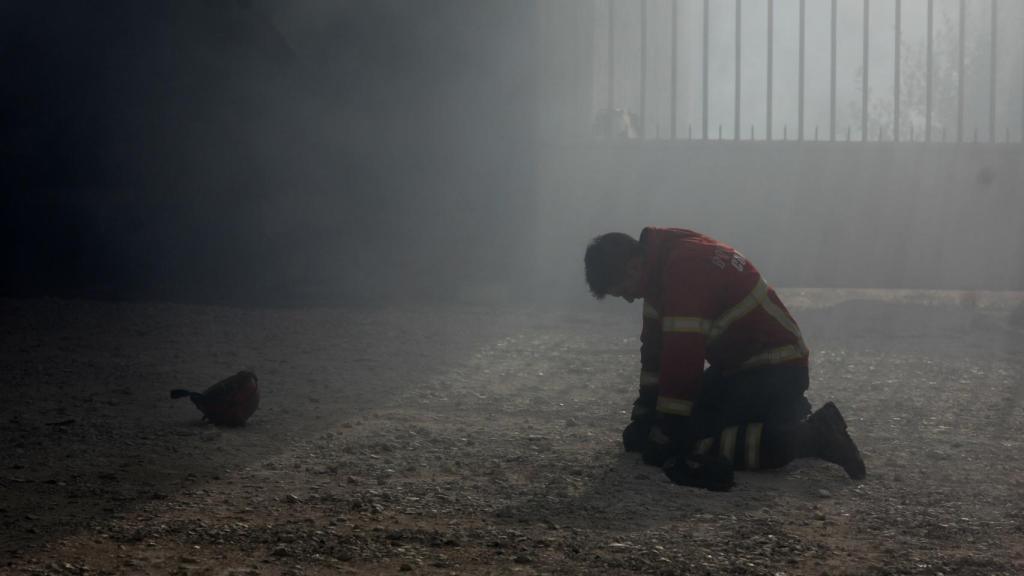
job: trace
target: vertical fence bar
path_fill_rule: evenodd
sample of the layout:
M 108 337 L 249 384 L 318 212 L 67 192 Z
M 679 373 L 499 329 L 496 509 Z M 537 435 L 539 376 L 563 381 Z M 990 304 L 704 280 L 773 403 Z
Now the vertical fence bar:
M 934 0 L 928 0 L 927 9 L 926 56 L 926 99 L 925 126 L 925 142 L 931 142 L 932 120 L 932 104 L 933 62 L 933 39 L 934 17 Z
M 768 0 L 767 7 L 767 67 L 766 124 L 766 140 L 771 141 L 772 137 L 773 109 L 773 76 L 774 24 L 774 0 Z
M 709 76 L 709 56 L 710 0 L 704 0 L 703 11 L 702 44 L 703 42 L 702 59 L 702 139 L 708 140 L 708 129 L 709 113 L 708 109 L 709 99 L 709 88 L 708 84 Z
M 678 77 L 678 4 L 679 0 L 672 0 L 671 21 L 671 55 L 670 60 L 671 64 L 670 77 L 670 139 L 674 141 L 677 137 L 677 102 L 678 96 L 677 91 Z
M 959 0 L 959 7 L 958 57 L 957 100 L 957 142 L 963 142 L 964 138 L 964 94 L 965 50 L 966 4 L 965 0 Z
M 614 91 L 615 77 L 614 54 L 614 11 L 613 0 L 608 0 L 607 4 L 608 12 L 608 79 L 607 103 L 609 111 L 614 110 Z
M 870 0 L 863 0 L 863 47 L 862 66 L 863 70 L 862 87 L 862 111 L 861 128 L 862 132 L 861 137 L 862 142 L 866 142 L 868 138 L 867 134 L 868 130 L 869 104 L 868 100 L 869 96 L 869 35 L 870 31 L 869 20 Z
M 996 142 L 995 132 L 996 128 L 996 96 L 997 74 L 997 48 L 998 44 L 997 40 L 998 28 L 998 5 L 997 0 L 991 0 L 991 33 L 990 56 L 990 74 L 989 97 L 989 118 L 990 142 Z
M 646 128 L 647 124 L 646 105 L 646 91 L 647 85 L 646 81 L 647 59 L 647 4 L 648 0 L 641 0 L 640 44 L 640 101 L 639 105 L 640 125 L 640 132 L 639 137 L 646 140 Z
M 836 141 L 836 70 L 837 48 L 837 0 L 832 0 L 831 5 L 831 50 L 830 79 L 830 141 Z
M 799 35 L 798 94 L 798 140 L 802 141 L 804 138 L 804 108 L 805 86 L 805 34 L 806 12 L 806 0 L 800 0 L 799 9 Z
M 902 0 L 895 0 L 895 27 L 894 34 L 895 38 L 894 43 L 895 54 L 894 59 L 894 108 L 893 131 L 893 142 L 899 142 L 900 138 L 900 97 L 901 79 L 900 75 L 901 67 L 901 29 L 902 7 Z
M 741 77 L 742 15 L 742 0 L 735 0 L 735 10 L 736 14 L 735 23 L 735 80 L 734 113 L 734 139 L 739 141 L 741 130 Z

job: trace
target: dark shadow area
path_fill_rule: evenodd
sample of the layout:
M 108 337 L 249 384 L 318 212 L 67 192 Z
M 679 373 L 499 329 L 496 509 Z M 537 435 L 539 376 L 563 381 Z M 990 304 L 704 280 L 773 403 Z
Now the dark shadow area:
M 535 21 L 533 3 L 448 1 L 317 3 L 300 8 L 282 1 L 107 2 L 100 6 L 60 0 L 6 3 L 0 11 L 0 62 L 8 78 L 0 92 L 0 223 L 4 269 L 0 291 L 4 295 L 174 300 L 259 305 L 451 299 L 453 293 L 511 283 L 522 274 L 524 249 L 534 200 L 532 163 Z

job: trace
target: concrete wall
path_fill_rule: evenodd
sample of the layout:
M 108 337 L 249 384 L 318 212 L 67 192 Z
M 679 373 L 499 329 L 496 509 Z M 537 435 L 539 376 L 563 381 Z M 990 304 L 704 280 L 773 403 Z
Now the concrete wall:
M 551 247 L 536 256 L 560 294 L 584 293 L 582 259 L 586 242 L 597 233 L 616 230 L 636 234 L 646 225 L 685 227 L 709 233 L 736 247 L 754 261 L 770 281 L 785 286 L 1024 289 L 1024 178 L 1021 146 L 815 143 L 650 142 L 549 144 L 541 174 L 541 245 Z

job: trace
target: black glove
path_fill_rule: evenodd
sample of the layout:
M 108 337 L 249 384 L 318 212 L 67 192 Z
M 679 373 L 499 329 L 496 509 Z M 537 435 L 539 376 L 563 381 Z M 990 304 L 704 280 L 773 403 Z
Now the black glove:
M 631 422 L 623 431 L 623 444 L 626 452 L 642 452 L 646 445 L 651 429 L 655 422 L 657 394 L 654 390 L 649 391 L 641 389 L 638 398 L 634 401 L 631 413 Z
M 642 454 L 644 463 L 653 466 L 661 466 L 670 458 L 680 454 L 689 449 L 693 435 L 691 429 L 689 417 L 663 414 L 659 414 L 655 423 L 651 428 Z
M 726 459 L 719 455 L 694 455 L 687 457 L 673 457 L 666 462 L 663 468 L 669 479 L 676 484 L 706 489 L 712 491 L 729 491 L 734 485 L 734 470 L 732 464 Z
M 631 415 L 631 420 L 636 421 L 645 422 L 649 424 L 653 424 L 657 415 L 656 407 L 657 399 L 657 395 L 656 391 L 650 390 L 650 391 L 642 389 L 633 404 Z
M 626 452 L 641 452 L 645 449 L 650 432 L 653 425 L 653 420 L 643 421 L 634 420 L 624 429 L 622 434 L 623 440 L 623 445 Z

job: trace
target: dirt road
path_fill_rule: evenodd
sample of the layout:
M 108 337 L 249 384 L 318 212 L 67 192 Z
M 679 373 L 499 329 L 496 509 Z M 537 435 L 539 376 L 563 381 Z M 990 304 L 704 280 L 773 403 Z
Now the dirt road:
M 1024 398 L 1024 331 L 1006 321 L 1018 296 L 980 300 L 932 293 L 847 294 L 834 291 L 785 292 L 812 348 L 812 404 L 836 400 L 863 450 L 870 476 L 857 484 L 832 465 L 802 460 L 776 472 L 740 473 L 732 493 L 710 493 L 676 486 L 620 449 L 619 436 L 636 389 L 639 314 L 577 315 L 477 308 L 382 310 L 244 310 L 164 304 L 123 304 L 48 300 L 0 302 L 0 430 L 3 440 L 0 468 L 0 574 L 506 574 L 1015 574 L 1024 572 Z M 244 367 L 259 373 L 264 403 L 245 429 L 218 429 L 201 423 L 192 405 L 167 399 L 170 387 L 201 387 Z

